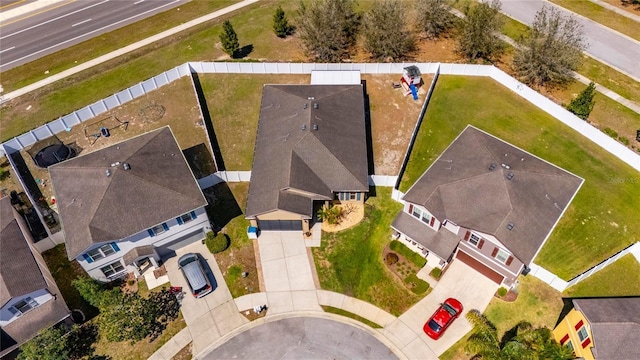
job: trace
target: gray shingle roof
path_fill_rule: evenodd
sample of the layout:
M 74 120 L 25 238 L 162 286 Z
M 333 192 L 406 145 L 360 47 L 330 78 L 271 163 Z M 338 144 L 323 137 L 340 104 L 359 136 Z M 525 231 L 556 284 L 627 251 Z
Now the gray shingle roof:
M 448 260 L 451 255 L 457 246 L 460 240 L 456 235 L 449 231 L 441 228 L 439 231 L 435 231 L 408 213 L 401 211 L 394 220 L 391 227 L 401 232 L 413 240 L 424 246 L 430 251 L 434 253 L 444 260 Z
M 49 168 L 64 232 L 67 252 L 69 259 L 74 259 L 93 244 L 108 241 L 120 240 L 205 205 L 206 201 L 169 127 L 159 129 L 85 155 L 60 163 Z M 131 165 L 129 171 L 123 168 L 124 163 Z M 119 161 L 121 165 L 111 166 Z
M 13 208 L 9 197 L 5 197 L 0 200 L 0 223 L 1 227 L 0 238 L 0 307 L 4 306 L 11 298 L 25 295 L 37 290 L 48 287 L 42 273 L 16 220 L 14 216 Z
M 535 156 L 469 125 L 450 145 L 409 190 L 403 200 L 424 206 L 440 220 L 448 219 L 461 226 L 494 235 L 525 264 L 530 262 L 581 185 L 582 179 Z M 506 229 L 509 223 L 515 224 L 513 230 Z M 493 170 L 488 169 L 492 164 L 496 165 Z M 511 173 L 514 177 L 508 180 Z
M 363 89 L 361 85 L 265 85 L 263 90 L 246 215 L 251 217 L 275 210 L 287 210 L 309 218 L 312 214 L 312 199 L 332 199 L 335 191 L 368 191 L 368 176 Z M 291 196 L 287 189 L 299 190 L 308 194 Z
M 636 359 L 640 353 L 640 297 L 631 297 L 627 298 L 608 298 L 574 299 L 573 303 L 576 309 L 583 313 L 591 327 L 594 347 L 592 351 L 596 359 L 601 360 Z

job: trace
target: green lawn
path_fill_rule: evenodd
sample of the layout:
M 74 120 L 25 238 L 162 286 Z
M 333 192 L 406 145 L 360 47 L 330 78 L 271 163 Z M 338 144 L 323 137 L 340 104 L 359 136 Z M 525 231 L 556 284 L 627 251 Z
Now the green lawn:
M 378 193 L 366 201 L 364 219 L 357 226 L 335 233 L 322 233 L 322 247 L 313 249 L 314 258 L 320 282 L 322 288 L 357 298 L 373 304 L 397 316 L 417 302 L 420 298 L 407 289 L 386 267 L 382 258 L 382 252 L 385 246 L 389 243 L 391 234 L 390 224 L 395 216 L 401 210 L 402 205 L 392 200 L 390 196 L 391 188 L 378 188 L 374 190 Z
M 370 327 L 375 329 L 382 328 L 380 325 L 367 319 L 360 316 L 344 310 L 337 308 L 329 306 L 322 306 L 323 310 L 327 312 L 347 317 L 363 323 Z
M 640 233 L 640 224 L 637 220 L 638 211 L 632 199 L 640 199 L 640 175 L 633 169 L 585 138 L 492 80 L 487 78 L 450 76 L 441 76 L 426 114 L 400 187 L 401 191 L 406 191 L 455 137 L 462 131 L 467 124 L 471 124 L 530 152 L 585 179 L 584 184 L 538 256 L 535 262 L 567 280 L 605 259 L 635 241 L 632 235 Z
M 564 294 L 570 297 L 616 296 L 640 296 L 640 265 L 635 257 L 631 254 L 627 254 L 614 263 L 606 267 L 595 274 L 575 285 L 565 290 Z

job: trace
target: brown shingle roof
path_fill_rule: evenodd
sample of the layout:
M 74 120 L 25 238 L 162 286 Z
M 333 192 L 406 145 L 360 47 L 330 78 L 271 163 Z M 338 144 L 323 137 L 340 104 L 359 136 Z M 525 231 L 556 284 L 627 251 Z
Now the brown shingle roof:
M 525 264 L 530 262 L 581 185 L 582 179 L 535 156 L 469 125 L 450 145 L 409 190 L 403 200 L 424 206 L 440 220 L 448 219 L 461 226 L 494 235 Z M 506 229 L 509 223 L 515 224 L 513 230 Z M 492 164 L 496 167 L 492 170 L 488 169 Z
M 640 353 L 640 297 L 631 297 L 627 298 L 606 298 L 576 299 L 572 300 L 575 308 L 583 314 L 590 324 L 593 337 L 593 345 L 592 351 L 596 360 L 636 359 Z
M 251 217 L 278 209 L 295 212 L 307 218 L 312 215 L 312 199 L 332 199 L 334 191 L 368 191 L 368 174 L 363 90 L 361 85 L 264 85 L 246 214 Z M 300 190 L 312 194 L 306 197 L 290 196 L 283 191 L 290 188 Z
M 60 163 L 49 168 L 64 232 L 67 252 L 69 259 L 74 259 L 93 244 L 122 239 L 159 224 L 167 220 L 206 205 L 206 201 L 169 127 L 165 127 L 94 152 Z M 125 162 L 131 166 L 129 170 L 124 169 Z M 120 162 L 116 167 L 111 165 Z
M 2 226 L 0 234 L 0 307 L 4 306 L 11 298 L 25 295 L 37 290 L 46 288 L 47 285 L 41 271 L 17 222 L 14 216 L 14 212 L 9 197 L 0 198 L 0 225 Z

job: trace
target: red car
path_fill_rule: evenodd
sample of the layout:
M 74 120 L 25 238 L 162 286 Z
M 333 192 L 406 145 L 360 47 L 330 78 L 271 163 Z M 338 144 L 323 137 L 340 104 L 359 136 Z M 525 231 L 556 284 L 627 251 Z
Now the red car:
M 423 328 L 424 332 L 430 337 L 436 340 L 439 339 L 452 322 L 460 315 L 463 310 L 462 304 L 457 300 L 453 298 L 447 298 L 426 323 Z

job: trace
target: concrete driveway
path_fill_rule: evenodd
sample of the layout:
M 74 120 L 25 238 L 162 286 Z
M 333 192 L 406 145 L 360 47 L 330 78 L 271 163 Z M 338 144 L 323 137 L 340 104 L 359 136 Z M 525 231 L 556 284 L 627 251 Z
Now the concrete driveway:
M 238 309 L 227 286 L 219 267 L 213 256 L 201 241 L 176 250 L 176 256 L 166 260 L 165 265 L 170 282 L 172 286 L 181 286 L 187 293 L 184 297 L 181 309 L 193 342 L 193 353 L 196 354 L 205 349 L 213 342 L 228 332 L 248 322 L 246 318 L 240 314 Z M 201 298 L 197 299 L 191 295 L 186 281 L 178 267 L 177 259 L 187 253 L 198 253 L 204 258 L 203 265 L 212 284 L 215 288 L 213 292 Z
M 476 309 L 483 312 L 497 290 L 499 286 L 464 263 L 454 260 L 431 293 L 398 318 L 395 322 L 386 327 L 383 331 L 384 334 L 395 339 L 396 344 L 401 343 L 405 345 L 403 351 L 407 354 L 423 354 L 420 358 L 430 358 L 435 359 L 471 330 L 471 326 L 464 317 L 469 310 Z M 425 322 L 435 311 L 444 300 L 450 297 L 456 298 L 463 304 L 464 310 L 461 316 L 449 327 L 444 335 L 437 342 L 425 335 L 422 329 Z

